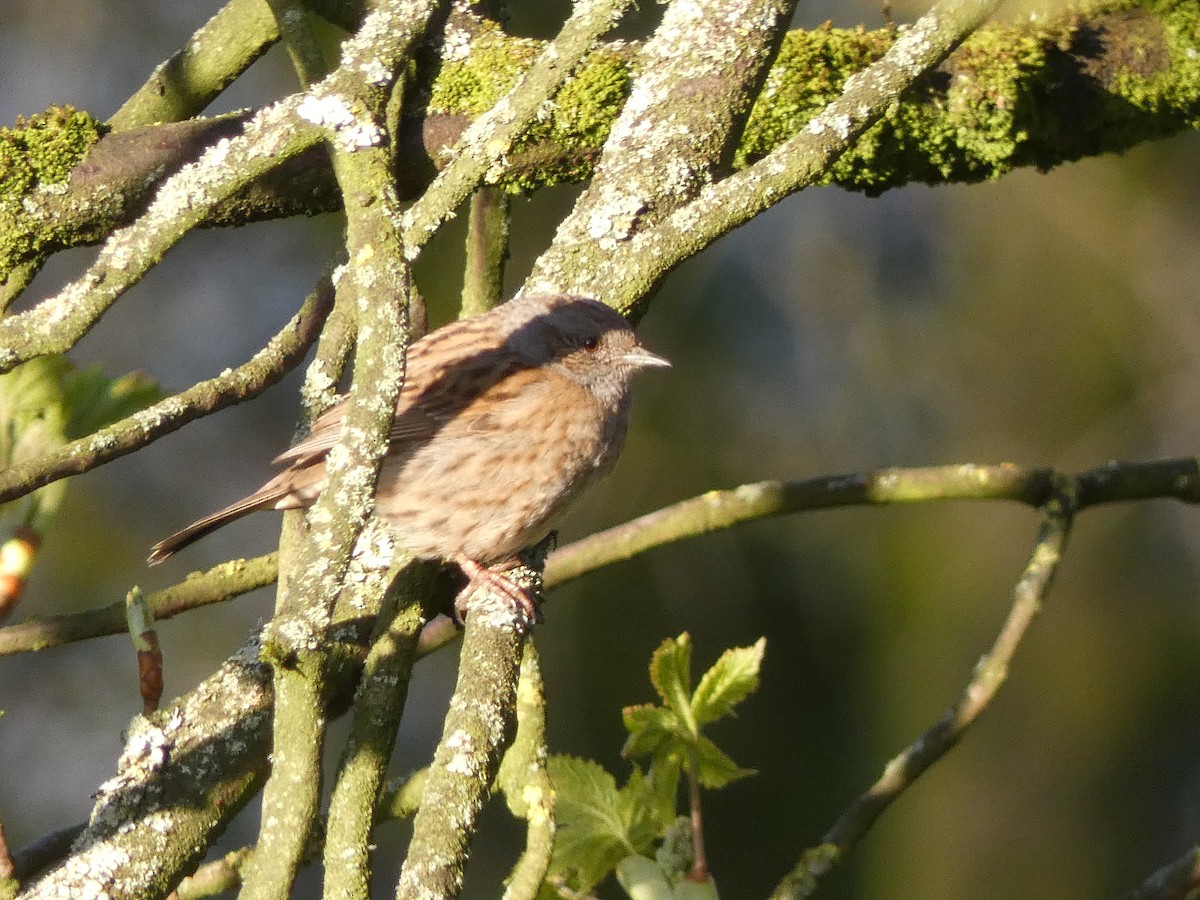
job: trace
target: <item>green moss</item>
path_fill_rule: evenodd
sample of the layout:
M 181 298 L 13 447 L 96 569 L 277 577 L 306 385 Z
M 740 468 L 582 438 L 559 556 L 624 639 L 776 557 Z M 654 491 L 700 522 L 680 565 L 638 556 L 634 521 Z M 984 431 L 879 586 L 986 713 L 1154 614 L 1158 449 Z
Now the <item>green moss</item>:
M 1124 149 L 1145 140 L 1197 126 L 1200 90 L 1200 7 L 1188 0 L 1164 0 L 1146 4 L 1098 3 L 1053 20 L 991 25 L 976 32 L 943 67 L 922 79 L 831 167 L 822 181 L 873 194 L 912 181 L 935 183 L 991 181 L 1022 165 L 1046 169 L 1073 159 Z M 766 154 L 800 130 L 815 113 L 839 94 L 846 78 L 879 58 L 890 43 L 892 33 L 827 29 L 789 34 L 750 120 L 737 164 L 744 165 Z
M 7 279 L 12 266 L 36 254 L 38 241 L 19 221 L 19 200 L 40 185 L 53 185 L 65 181 L 69 173 L 86 155 L 101 133 L 103 127 L 93 117 L 69 107 L 52 107 L 28 119 L 18 118 L 11 128 L 0 128 L 0 281 Z
M 878 60 L 892 44 L 894 33 L 889 30 L 836 29 L 828 26 L 810 31 L 792 31 L 785 35 L 778 57 L 769 74 L 763 89 L 752 108 L 735 162 L 739 168 L 766 154 L 793 135 L 827 104 L 839 96 L 846 78 Z
M 1155 3 L 1150 7 L 1160 15 L 1162 24 L 1161 47 L 1167 55 L 1168 68 L 1159 70 L 1146 79 L 1135 78 L 1132 73 L 1120 81 L 1122 92 L 1130 101 L 1141 108 L 1157 113 L 1165 112 L 1175 116 L 1178 109 L 1200 109 L 1200 6 L 1193 2 L 1180 2 Z M 1131 51 L 1151 59 L 1159 48 L 1152 45 L 1132 47 Z M 1200 125 L 1200 112 L 1187 117 L 1189 127 Z
M 571 153 L 559 157 L 551 164 L 539 167 L 528 175 L 506 182 L 506 188 L 515 193 L 525 193 L 540 187 L 583 180 L 590 175 L 594 159 L 607 139 L 617 114 L 629 92 L 631 76 L 627 59 L 618 52 L 603 48 L 589 56 L 586 64 L 563 84 L 554 100 L 553 113 L 549 120 L 532 126 L 514 148 L 516 153 L 543 142 L 556 146 L 571 148 Z
M 564 84 L 557 95 L 550 136 L 556 140 L 568 141 L 584 150 L 598 150 L 607 139 L 615 118 L 614 111 L 619 109 L 630 88 L 631 76 L 627 60 L 619 54 L 609 49 L 601 49 L 589 56 L 586 64 Z
M 475 117 L 489 110 L 515 83 L 518 78 L 535 60 L 543 45 L 539 41 L 507 37 L 494 23 L 486 22 L 479 23 L 479 29 L 472 39 L 469 55 L 466 59 L 445 61 L 433 86 L 428 107 L 429 113 L 457 114 Z
M 0 198 L 22 196 L 37 185 L 55 184 L 64 180 L 75 165 L 82 160 L 101 133 L 101 124 L 87 114 L 68 107 L 52 107 L 26 120 L 19 117 L 11 128 L 0 128 Z

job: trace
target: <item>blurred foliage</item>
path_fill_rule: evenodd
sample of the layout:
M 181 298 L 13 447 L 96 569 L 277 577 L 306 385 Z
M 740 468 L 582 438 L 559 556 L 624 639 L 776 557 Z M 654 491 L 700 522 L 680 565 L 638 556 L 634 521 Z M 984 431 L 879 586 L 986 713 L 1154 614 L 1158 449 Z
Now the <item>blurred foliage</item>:
M 0 468 L 30 460 L 140 410 L 162 396 L 157 384 L 137 372 L 114 378 L 107 377 L 99 364 L 78 369 L 63 355 L 36 358 L 0 376 Z M 19 518 L 23 524 L 41 533 L 61 505 L 68 481 L 64 479 L 48 485 L 9 506 L 5 513 Z

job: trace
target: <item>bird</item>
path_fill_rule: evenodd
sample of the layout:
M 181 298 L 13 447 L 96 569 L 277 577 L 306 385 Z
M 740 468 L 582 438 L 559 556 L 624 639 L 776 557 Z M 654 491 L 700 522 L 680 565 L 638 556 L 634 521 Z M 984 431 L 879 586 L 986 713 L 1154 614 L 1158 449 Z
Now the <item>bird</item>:
M 488 584 L 516 606 L 529 611 L 528 594 L 491 568 L 512 566 L 518 553 L 542 540 L 578 495 L 614 467 L 627 433 L 633 376 L 671 363 L 644 347 L 625 318 L 595 297 L 561 293 L 523 294 L 482 314 L 447 324 L 413 343 L 407 350 L 405 376 L 375 488 L 374 509 L 398 545 L 420 558 L 448 560 L 459 565 L 469 580 L 456 602 L 457 611 L 479 584 Z M 284 468 L 251 494 L 193 523 L 153 545 L 147 562 L 153 566 L 227 523 L 257 510 L 310 507 L 326 485 L 326 456 L 340 438 L 347 407 L 343 397 L 317 418 L 308 436 L 273 460 Z

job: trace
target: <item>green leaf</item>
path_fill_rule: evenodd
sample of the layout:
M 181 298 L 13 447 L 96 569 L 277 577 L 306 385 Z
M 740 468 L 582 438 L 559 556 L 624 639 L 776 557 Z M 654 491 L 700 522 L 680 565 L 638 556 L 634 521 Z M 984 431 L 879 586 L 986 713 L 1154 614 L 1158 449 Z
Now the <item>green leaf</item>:
M 652 656 L 649 669 L 651 681 L 666 705 L 677 712 L 685 723 L 691 723 L 690 697 L 691 693 L 690 665 L 692 650 L 690 635 L 685 632 L 675 639 L 667 639 L 657 648 Z
M 7 465 L 34 457 L 62 442 L 62 378 L 71 366 L 63 356 L 48 356 L 31 360 L 0 376 L 0 465 Z
M 675 814 L 673 807 L 663 817 L 654 783 L 640 768 L 636 767 L 626 785 L 620 792 L 620 810 L 625 823 L 628 843 L 639 852 L 648 849 L 653 842 L 659 839 L 672 820 Z
M 621 886 L 632 900 L 672 900 L 674 892 L 664 873 L 654 861 L 642 855 L 631 855 L 621 860 L 616 869 L 616 876 Z
M 595 762 L 564 756 L 553 756 L 548 761 L 548 772 L 555 791 L 555 816 L 558 826 L 552 857 L 551 871 L 567 877 L 575 889 L 585 892 L 600 881 L 622 859 L 635 851 L 629 840 L 621 808 L 621 800 L 614 778 Z
M 682 771 L 682 760 L 679 755 L 672 755 L 666 758 L 656 760 L 648 772 L 648 777 L 653 787 L 655 797 L 656 817 L 661 827 L 661 832 L 665 833 L 672 825 L 677 814 L 678 789 Z
M 736 780 L 755 774 L 755 770 L 740 767 L 708 738 L 701 737 L 696 746 L 697 776 L 702 786 L 712 789 L 724 787 Z
M 622 713 L 624 723 L 629 735 L 622 750 L 622 756 L 631 759 L 649 755 L 658 756 L 680 746 L 687 747 L 691 742 L 690 735 L 673 710 L 651 705 L 640 705 L 625 708 Z
M 753 646 L 728 649 L 703 676 L 692 698 L 692 709 L 697 723 L 702 725 L 732 714 L 734 708 L 759 686 L 759 674 L 765 648 L 765 638 L 760 638 Z
M 74 439 L 88 434 L 142 409 L 161 398 L 162 392 L 157 384 L 140 372 L 133 372 L 113 379 L 105 375 L 100 364 L 72 372 L 63 380 L 64 406 L 67 416 L 65 432 L 68 439 Z

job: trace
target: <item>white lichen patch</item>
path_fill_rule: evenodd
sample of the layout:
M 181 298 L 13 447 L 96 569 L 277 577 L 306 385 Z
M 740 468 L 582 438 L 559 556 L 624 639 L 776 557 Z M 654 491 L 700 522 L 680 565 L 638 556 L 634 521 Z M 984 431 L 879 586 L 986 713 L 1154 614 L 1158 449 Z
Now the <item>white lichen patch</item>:
M 301 100 L 296 109 L 296 114 L 301 118 L 316 125 L 331 129 L 344 149 L 351 151 L 380 144 L 384 134 L 373 122 L 360 120 L 345 100 L 336 94 L 320 95 L 309 93 Z
M 379 58 L 371 58 L 363 63 L 360 67 L 360 71 L 363 75 L 367 83 L 379 86 L 387 85 L 391 79 L 391 73 Z
M 472 776 L 476 770 L 473 761 L 473 740 L 469 732 L 458 730 L 447 737 L 445 743 L 446 748 L 456 751 L 446 765 L 446 769 L 451 773 L 466 776 Z
M 464 61 L 469 58 L 471 50 L 471 37 L 465 30 L 459 29 L 447 30 L 442 49 L 442 58 L 444 62 Z

